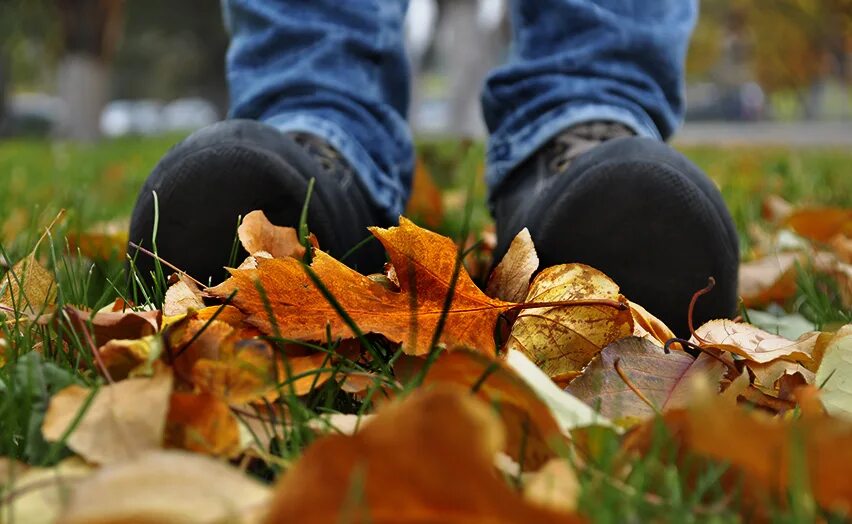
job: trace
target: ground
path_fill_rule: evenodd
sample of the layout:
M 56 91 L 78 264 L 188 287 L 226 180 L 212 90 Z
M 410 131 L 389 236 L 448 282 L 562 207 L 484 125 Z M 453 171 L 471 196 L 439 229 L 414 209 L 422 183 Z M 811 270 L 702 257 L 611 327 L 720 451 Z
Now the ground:
M 66 210 L 40 252 L 40 258 L 58 277 L 60 302 L 98 309 L 112 302 L 125 288 L 123 261 L 116 257 L 92 263 L 65 253 L 78 234 L 105 223 L 123 227 L 144 178 L 178 136 L 155 138 L 133 138 L 87 145 L 22 141 L 0 142 L 0 273 L 32 251 L 46 227 L 62 208 Z M 828 206 L 849 207 L 852 202 L 852 179 L 849 175 L 852 153 L 848 148 L 789 147 L 736 144 L 723 147 L 689 145 L 681 150 L 718 182 L 740 232 L 744 261 L 754 257 L 755 236 L 767 222 L 762 207 L 767 196 L 777 195 L 798 206 Z M 581 476 L 584 489 L 579 501 L 581 510 L 598 521 L 620 522 L 626 519 L 662 517 L 672 521 L 707 520 L 717 522 L 736 521 L 743 512 L 742 503 L 714 484 L 723 474 L 723 468 L 708 468 L 698 480 L 698 488 L 658 449 L 632 465 L 634 471 L 624 480 L 612 480 L 606 475 L 621 466 L 608 462 L 619 445 L 617 437 L 602 435 L 593 454 L 600 461 Z M 470 228 L 476 238 L 490 227 L 481 175 L 482 144 L 461 144 L 452 140 L 430 140 L 419 143 L 418 152 L 436 184 L 445 191 L 445 213 L 436 230 L 454 239 L 463 225 L 464 193 L 471 176 L 476 178 Z M 20 393 L 11 392 L 0 400 L 0 456 L 12 456 L 46 466 L 69 453 L 63 446 L 44 446 L 44 442 L 33 436 L 34 413 L 44 413 L 46 397 L 27 397 L 32 404 L 17 405 Z M 798 276 L 796 295 L 785 303 L 788 313 L 801 313 L 816 330 L 848 323 L 852 313 L 826 297 L 807 270 Z M 785 509 L 772 509 L 769 516 L 780 522 L 791 522 L 820 515 L 831 521 L 832 515 L 818 512 L 807 495 L 791 493 Z M 48 389 L 75 381 L 67 372 L 71 366 L 55 348 L 41 348 L 45 360 L 55 360 L 57 369 L 47 374 Z M 46 324 L 31 329 L 26 337 L 14 339 L 14 353 L 7 356 L 10 363 L 24 362 L 23 350 L 26 343 L 35 341 L 52 327 Z M 22 365 L 0 367 L 1 393 L 21 378 L 11 370 L 26 368 Z M 336 404 L 332 406 L 318 396 L 306 401 L 314 412 L 330 407 L 351 412 L 353 405 Z M 296 458 L 304 444 L 300 435 L 292 449 L 279 450 L 286 460 Z M 274 477 L 281 464 L 273 464 L 252 472 L 262 478 Z M 79 372 L 78 379 L 89 385 L 99 381 L 88 369 Z

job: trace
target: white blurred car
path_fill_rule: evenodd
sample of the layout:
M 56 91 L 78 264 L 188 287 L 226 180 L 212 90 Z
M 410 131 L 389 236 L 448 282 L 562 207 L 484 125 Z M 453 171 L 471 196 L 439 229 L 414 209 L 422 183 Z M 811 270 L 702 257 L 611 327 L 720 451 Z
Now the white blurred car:
M 218 113 L 212 103 L 200 98 L 183 98 L 166 104 L 156 100 L 117 100 L 109 103 L 101 113 L 100 122 L 101 131 L 105 136 L 114 137 L 129 135 L 153 135 L 173 131 L 192 131 L 218 121 Z

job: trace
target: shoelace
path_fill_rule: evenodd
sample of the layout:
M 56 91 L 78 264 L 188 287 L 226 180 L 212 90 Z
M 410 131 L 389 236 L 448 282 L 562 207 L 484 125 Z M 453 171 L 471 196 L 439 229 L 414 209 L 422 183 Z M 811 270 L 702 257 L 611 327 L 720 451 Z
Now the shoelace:
M 633 131 L 621 123 L 608 121 L 596 121 L 571 127 L 554 138 L 544 151 L 544 156 L 548 170 L 552 174 L 560 174 L 567 170 L 571 162 L 580 155 L 596 146 L 602 142 L 615 138 L 635 135 Z

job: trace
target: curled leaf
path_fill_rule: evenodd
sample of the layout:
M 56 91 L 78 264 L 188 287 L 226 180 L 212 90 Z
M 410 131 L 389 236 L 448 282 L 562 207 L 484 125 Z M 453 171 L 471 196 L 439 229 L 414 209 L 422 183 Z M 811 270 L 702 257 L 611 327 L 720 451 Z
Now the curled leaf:
M 523 352 L 549 375 L 556 378 L 576 376 L 604 347 L 614 341 L 631 335 L 633 331 L 633 319 L 625 298 L 619 294 L 617 285 L 604 274 L 588 266 L 580 264 L 566 264 L 548 268 L 539 273 L 531 284 L 527 298 L 528 302 L 551 302 L 555 301 L 601 299 L 614 301 L 624 305 L 622 309 L 600 305 L 577 305 L 534 308 L 521 311 L 513 325 L 507 347 Z
M 532 276 L 539 266 L 539 261 L 534 244 L 528 229 L 524 227 L 512 241 L 507 252 L 491 273 L 486 290 L 486 295 L 506 301 L 521 302 L 526 298 Z
M 305 253 L 305 249 L 299 241 L 296 230 L 291 227 L 276 226 L 269 221 L 263 211 L 256 210 L 247 214 L 238 228 L 238 237 L 242 245 L 250 255 L 254 255 L 258 252 L 264 252 L 275 258 L 287 257 L 302 258 Z

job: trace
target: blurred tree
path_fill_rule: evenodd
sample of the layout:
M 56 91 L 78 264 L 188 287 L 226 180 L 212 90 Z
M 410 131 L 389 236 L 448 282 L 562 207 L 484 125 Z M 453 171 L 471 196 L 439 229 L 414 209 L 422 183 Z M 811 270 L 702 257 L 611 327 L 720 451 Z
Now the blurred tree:
M 114 66 L 114 96 L 120 98 L 154 98 L 166 100 L 189 96 L 199 96 L 212 101 L 224 110 L 227 102 L 224 66 L 224 59 L 228 43 L 218 2 L 207 0 L 147 0 L 127 3 L 125 35 L 117 54 Z
M 100 134 L 99 124 L 101 111 L 109 98 L 109 67 L 121 34 L 123 19 L 123 0 L 56 0 L 60 24 L 62 52 L 57 71 L 58 91 L 66 112 L 59 132 L 61 136 L 75 139 L 90 140 L 97 138 Z
M 774 0 L 770 2 L 754 0 L 705 0 L 687 61 L 687 72 L 697 78 L 708 77 L 718 81 L 721 74 L 719 64 L 725 62 L 724 54 L 744 54 L 734 59 L 746 65 L 752 77 L 768 92 L 789 91 L 795 93 L 806 116 L 813 116 L 813 96 L 828 77 L 836 77 L 848 84 L 852 25 L 852 0 Z

